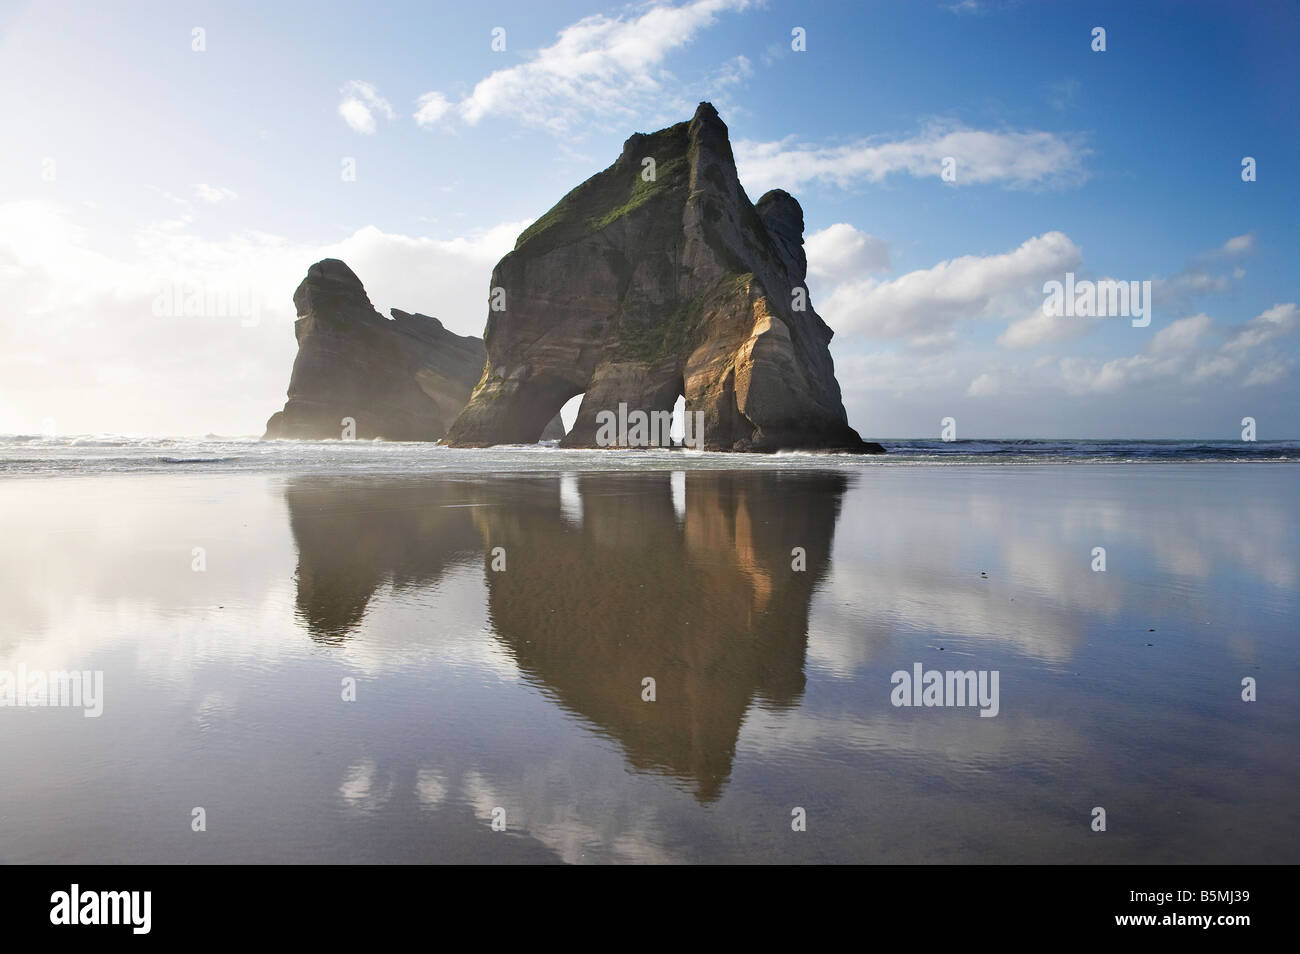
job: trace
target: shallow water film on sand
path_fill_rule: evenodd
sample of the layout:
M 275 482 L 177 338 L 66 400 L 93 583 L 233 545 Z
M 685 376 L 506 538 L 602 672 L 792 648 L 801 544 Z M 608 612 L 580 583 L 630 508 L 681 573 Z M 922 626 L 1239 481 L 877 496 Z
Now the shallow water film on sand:
M 4 598 L 12 610 L 0 647 L 8 706 L 0 733 L 0 764 L 19 767 L 0 788 L 0 860 L 9 862 L 738 861 L 986 862 L 1296 862 L 1299 685 L 1293 644 L 1300 573 L 1300 495 L 1292 463 L 1077 464 L 752 467 L 749 471 L 675 467 L 667 453 L 659 470 L 361 474 L 243 472 L 237 467 L 0 481 Z

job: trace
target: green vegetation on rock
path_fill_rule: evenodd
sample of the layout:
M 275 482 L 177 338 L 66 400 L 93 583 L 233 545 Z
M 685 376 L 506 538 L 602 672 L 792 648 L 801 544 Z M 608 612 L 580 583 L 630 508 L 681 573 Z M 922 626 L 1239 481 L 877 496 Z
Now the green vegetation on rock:
M 540 255 L 595 233 L 653 200 L 685 185 L 689 178 L 688 139 L 689 122 L 679 124 L 646 136 L 637 146 L 635 153 L 582 183 L 522 233 L 516 242 L 515 251 Z M 654 182 L 643 179 L 642 158 L 654 158 L 656 163 Z
M 728 273 L 706 295 L 666 305 L 662 309 L 633 319 L 625 314 L 619 326 L 619 343 L 616 354 L 620 359 L 639 361 L 651 366 L 673 354 L 686 354 L 693 349 L 695 336 L 704 315 L 740 294 L 747 294 L 753 273 Z

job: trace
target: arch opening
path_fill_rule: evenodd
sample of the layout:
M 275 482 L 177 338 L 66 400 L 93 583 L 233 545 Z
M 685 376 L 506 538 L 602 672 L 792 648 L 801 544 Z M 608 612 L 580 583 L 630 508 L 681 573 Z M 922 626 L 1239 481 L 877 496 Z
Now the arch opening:
M 576 421 L 581 403 L 586 392 L 579 392 L 565 402 L 560 411 L 560 415 L 562 420 L 565 436 L 571 432 Z

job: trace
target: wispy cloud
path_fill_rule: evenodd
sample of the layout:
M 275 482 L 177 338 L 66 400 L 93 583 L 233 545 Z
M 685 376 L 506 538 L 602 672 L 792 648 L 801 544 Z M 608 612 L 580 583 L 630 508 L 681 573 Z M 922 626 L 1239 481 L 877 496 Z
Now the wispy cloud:
M 1222 255 L 1232 257 L 1248 254 L 1254 250 L 1255 240 L 1253 232 L 1229 238 L 1219 250 Z
M 209 185 L 205 183 L 199 183 L 194 186 L 195 197 L 200 201 L 211 204 L 215 204 L 236 199 L 238 194 L 229 188 Z
M 987 256 L 962 256 L 885 281 L 866 279 L 840 283 L 818 309 L 838 332 L 878 339 L 904 340 L 913 348 L 929 351 L 950 346 L 956 341 L 955 325 L 964 319 L 985 318 L 1024 312 L 1045 279 L 1075 267 L 1083 260 L 1080 250 L 1064 233 L 1053 231 L 1029 239 L 1010 252 Z
M 832 287 L 845 282 L 860 280 L 870 275 L 890 271 L 889 244 L 883 240 L 863 232 L 846 223 L 838 223 L 808 235 L 805 242 L 809 276 L 826 281 Z
M 933 122 L 914 136 L 894 140 L 878 137 L 837 145 L 813 145 L 789 139 L 772 142 L 738 141 L 735 150 L 742 181 L 759 192 L 778 184 L 791 189 L 816 180 L 847 188 L 860 182 L 875 183 L 897 173 L 939 181 L 947 157 L 955 160 L 954 186 L 999 183 L 1012 188 L 1060 187 L 1078 184 L 1086 178 L 1084 159 L 1089 153 L 1078 136 L 1039 131 L 991 131 L 971 129 L 948 122 Z
M 1275 305 L 1241 325 L 1227 330 L 1226 337 L 1217 344 L 1202 344 L 1214 329 L 1212 319 L 1203 314 L 1177 320 L 1151 338 L 1140 353 L 1103 361 L 1072 357 L 1059 359 L 1058 365 L 1062 383 L 1070 393 L 1114 393 L 1132 386 L 1163 383 L 1186 385 L 1236 381 L 1245 388 L 1274 383 L 1289 372 L 1293 363 L 1289 358 L 1262 346 L 1296 333 L 1300 328 L 1296 302 Z
M 665 89 L 672 78 L 663 66 L 667 56 L 692 42 L 700 32 L 715 24 L 720 14 L 746 9 L 752 0 L 695 0 L 679 5 L 655 4 L 632 16 L 591 15 L 561 30 L 553 44 L 538 51 L 522 63 L 496 71 L 478 82 L 469 95 L 454 106 L 460 119 L 472 125 L 490 116 L 505 117 L 558 134 L 568 133 L 586 122 L 620 123 L 649 110 L 657 112 L 664 110 Z M 714 79 L 730 85 L 740 82 L 751 68 L 748 59 L 738 56 Z M 433 91 L 421 95 L 420 104 L 447 101 L 443 94 Z
M 1222 260 L 1240 258 L 1254 249 L 1254 235 L 1247 234 L 1230 238 L 1221 246 L 1196 256 L 1186 268 L 1168 277 L 1151 277 L 1152 308 L 1160 315 L 1177 314 L 1186 310 L 1205 296 L 1224 292 L 1246 275 L 1242 268 L 1235 268 L 1231 276 L 1210 270 L 1222 265 Z M 997 344 L 1006 349 L 1030 349 L 1049 343 L 1082 337 L 1095 331 L 1106 323 L 1106 318 L 1072 318 L 1067 320 L 1042 313 L 1041 301 L 1021 318 L 1011 323 L 997 340 Z M 1114 276 L 1102 276 L 1099 281 L 1132 280 L 1132 275 L 1119 280 Z M 1160 341 L 1163 331 L 1154 336 Z
M 1048 89 L 1048 103 L 1058 111 L 1063 111 L 1072 106 L 1081 87 L 1080 82 L 1074 78 L 1068 78 L 1051 84 Z
M 382 313 L 393 307 L 435 315 L 455 333 L 481 335 L 488 309 L 485 295 L 492 268 L 531 220 L 509 221 L 447 239 L 392 233 L 368 225 L 331 242 L 302 241 L 248 230 L 211 239 L 177 221 L 155 222 L 137 227 L 101 249 L 84 209 L 47 200 L 0 203 L 0 280 L 7 305 L 22 321 L 0 321 L 0 379 L 6 383 L 7 400 L 0 401 L 0 429 L 28 433 L 47 415 L 78 429 L 124 432 L 186 433 L 195 428 L 233 433 L 257 433 L 270 410 L 280 404 L 295 351 L 293 293 L 310 263 L 329 257 L 344 259 L 364 282 L 372 301 Z M 258 311 L 256 320 L 246 325 L 240 316 L 162 317 L 153 310 L 161 288 L 181 287 L 183 294 L 233 293 Z M 147 382 L 147 387 L 108 386 L 123 381 Z M 141 341 L 160 342 L 159 347 L 141 348 Z
M 394 118 L 395 114 L 390 103 L 380 95 L 371 83 L 354 80 L 348 82 L 340 91 L 343 97 L 338 107 L 339 114 L 354 131 L 364 134 L 373 134 L 376 130 L 376 113 L 390 120 Z
M 421 95 L 417 101 L 417 110 L 414 115 L 415 122 L 422 127 L 435 125 L 443 119 L 452 108 L 452 104 L 440 92 L 432 91 Z
M 709 83 L 715 89 L 724 90 L 741 84 L 746 80 L 753 76 L 754 71 L 751 61 L 743 55 L 738 55 L 722 65 L 710 78 Z
M 1082 317 L 1066 319 L 1045 314 L 1040 300 L 1022 317 L 1012 322 L 998 338 L 996 343 L 1001 347 L 1014 350 L 1031 349 L 1050 342 L 1055 342 L 1082 337 L 1096 330 L 1107 319 Z
M 1153 279 L 1152 294 L 1154 306 L 1164 313 L 1186 311 L 1200 296 L 1225 292 L 1232 286 L 1233 281 L 1239 281 L 1247 274 L 1239 264 L 1234 267 L 1230 275 L 1222 271 L 1227 261 L 1237 262 L 1253 253 L 1255 249 L 1255 238 L 1252 232 L 1229 238 L 1220 246 L 1196 255 L 1184 269 L 1166 278 Z
M 1297 306 L 1293 303 L 1275 305 L 1236 329 L 1224 346 L 1225 353 L 1240 353 L 1294 333 L 1297 329 Z

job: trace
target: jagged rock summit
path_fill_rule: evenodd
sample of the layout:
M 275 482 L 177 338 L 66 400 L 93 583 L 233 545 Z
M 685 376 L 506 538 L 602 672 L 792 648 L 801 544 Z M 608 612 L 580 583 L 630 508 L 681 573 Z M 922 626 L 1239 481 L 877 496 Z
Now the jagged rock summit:
M 293 296 L 298 317 L 294 328 L 299 347 L 290 379 L 286 407 L 269 418 L 265 438 L 340 439 L 345 418 L 353 419 L 356 438 L 404 441 L 435 441 L 442 437 L 467 400 L 484 367 L 485 349 L 481 338 L 452 334 L 437 318 L 392 309 L 392 319 L 385 318 L 373 307 L 359 278 L 340 260 L 326 259 L 312 265 Z M 557 439 L 564 434 L 557 415 L 547 428 L 544 439 Z
M 558 408 L 575 395 L 584 394 L 576 421 L 561 446 L 597 447 L 598 413 L 626 407 L 647 412 L 671 411 L 678 396 L 684 394 L 688 413 L 702 412 L 705 449 L 764 452 L 791 449 L 884 452 L 880 445 L 863 441 L 848 424 L 828 347 L 832 333 L 807 298 L 802 209 L 789 193 L 773 189 L 753 205 L 739 182 L 726 127 L 711 104 L 701 102 L 693 119 L 650 134 L 633 134 L 615 164 L 580 185 L 520 235 L 514 249 L 499 262 L 492 275 L 493 302 L 485 335 L 487 363 L 471 398 L 446 435 L 445 442 L 466 447 L 535 441 Z

